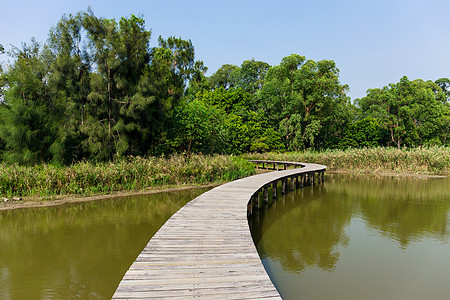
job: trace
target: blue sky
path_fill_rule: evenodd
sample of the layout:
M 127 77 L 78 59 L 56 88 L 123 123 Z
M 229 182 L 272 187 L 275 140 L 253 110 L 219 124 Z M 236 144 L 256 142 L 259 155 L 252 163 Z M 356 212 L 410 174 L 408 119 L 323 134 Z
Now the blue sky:
M 86 10 L 90 5 L 96 16 L 116 19 L 133 14 L 142 14 L 146 21 L 146 27 L 152 31 L 151 45 L 156 46 L 158 36 L 175 36 L 193 40 L 196 52 L 196 59 L 203 60 L 209 70 L 207 75 L 211 75 L 223 64 L 239 65 L 245 60 L 253 58 L 274 65 L 279 64 L 282 58 L 294 52 L 315 60 L 330 59 L 335 61 L 340 71 L 341 82 L 349 85 L 351 99 L 365 96 L 367 89 L 384 86 L 392 82 L 397 82 L 404 74 L 411 79 L 435 80 L 442 77 L 450 77 L 450 1 L 446 0 L 380 0 L 376 1 L 352 0 L 335 1 L 327 0 L 305 1 L 233 1 L 175 1 L 171 0 L 159 1 L 130 0 L 126 1 L 44 0 L 0 0 L 0 43 L 8 49 L 10 44 L 18 46 L 34 37 L 39 41 L 45 41 L 50 28 L 55 25 L 62 15 Z M 4 63 L 7 57 L 3 54 L 0 59 Z

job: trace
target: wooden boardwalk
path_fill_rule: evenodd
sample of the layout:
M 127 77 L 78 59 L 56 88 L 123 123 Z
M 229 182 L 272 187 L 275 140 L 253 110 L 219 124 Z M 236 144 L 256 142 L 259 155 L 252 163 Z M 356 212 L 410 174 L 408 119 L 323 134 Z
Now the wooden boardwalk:
M 257 205 L 256 197 L 261 190 L 265 197 L 268 186 L 281 180 L 282 183 L 290 177 L 293 184 L 302 184 L 307 174 L 318 173 L 322 179 L 326 166 L 302 163 L 304 167 L 256 175 L 224 184 L 209 191 L 192 200 L 171 217 L 152 238 L 126 273 L 114 294 L 113 299 L 162 299 L 166 298 L 177 299 L 282 299 L 265 271 L 253 242 L 247 219 L 249 211 Z M 276 164 L 287 165 L 287 161 Z M 294 181 L 301 174 L 300 180 Z

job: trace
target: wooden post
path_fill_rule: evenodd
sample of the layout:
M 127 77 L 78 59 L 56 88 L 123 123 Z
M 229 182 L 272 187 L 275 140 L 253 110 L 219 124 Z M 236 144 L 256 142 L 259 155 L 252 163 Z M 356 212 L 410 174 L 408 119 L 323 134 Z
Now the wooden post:
M 259 191 L 252 196 L 253 202 L 253 206 L 255 209 L 259 209 L 260 205 L 259 204 Z
M 282 184 L 282 194 L 285 194 L 286 192 L 286 180 L 284 179 L 281 180 Z
M 314 178 L 315 174 L 313 171 L 311 174 L 311 186 L 314 186 Z
M 263 195 L 263 201 L 266 205 L 268 202 L 268 190 L 267 185 L 265 188 L 264 186 Z
M 265 169 L 265 163 L 263 161 L 262 165 L 262 169 Z
M 295 179 L 295 185 L 297 189 L 299 185 L 299 176 L 296 176 Z
M 295 189 L 295 181 L 294 177 L 292 177 L 290 178 L 291 182 L 291 191 L 294 191 Z
M 301 174 L 300 177 L 300 187 L 303 188 L 304 184 L 304 174 Z
M 277 195 L 277 181 L 274 181 L 272 184 L 273 200 L 274 201 L 276 201 Z
M 274 167 L 275 165 L 274 169 L 278 171 L 278 163 L 274 163 Z
M 285 162 L 284 166 L 284 170 L 288 169 L 287 168 L 287 164 Z

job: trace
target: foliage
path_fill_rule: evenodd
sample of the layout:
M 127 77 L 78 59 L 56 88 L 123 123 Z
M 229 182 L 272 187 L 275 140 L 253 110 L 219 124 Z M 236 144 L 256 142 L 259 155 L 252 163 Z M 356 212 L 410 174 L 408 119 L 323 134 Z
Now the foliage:
M 209 104 L 215 106 L 224 111 L 228 114 L 232 112 L 235 113 L 245 113 L 245 111 L 249 109 L 251 98 L 251 94 L 247 93 L 241 88 L 233 88 L 225 89 L 222 87 L 210 91 L 206 90 L 197 94 L 196 98 L 200 99 L 204 102 Z
M 283 144 L 282 144 L 280 135 L 269 125 L 267 119 L 262 112 L 263 111 L 255 112 L 249 111 L 245 117 L 240 116 L 232 113 L 228 115 L 225 121 L 225 128 L 226 132 L 227 146 L 225 149 L 225 153 L 234 154 L 242 154 L 251 151 L 261 152 L 285 149 Z
M 1 165 L 0 172 L 0 195 L 9 196 L 47 196 L 65 194 L 81 194 L 102 193 L 120 190 L 136 190 L 163 185 L 200 184 L 233 180 L 254 174 L 254 165 L 241 158 L 216 155 L 212 156 L 192 155 L 188 157 L 181 155 L 175 155 L 168 158 L 152 158 L 130 157 L 112 162 L 99 163 L 95 164 L 84 161 L 65 167 L 48 164 L 42 164 L 34 166 Z
M 223 128 L 224 118 L 220 110 L 200 100 L 196 99 L 195 100 L 184 104 L 176 108 L 173 120 L 174 123 L 169 134 L 169 139 L 171 142 L 171 147 L 176 151 L 181 152 L 186 151 L 189 156 L 192 152 L 210 154 L 219 152 L 224 146 Z
M 339 71 L 334 62 L 325 60 L 317 62 L 310 60 L 306 61 L 305 57 L 295 54 L 283 58 L 281 64 L 269 69 L 262 91 L 262 107 L 267 113 L 271 124 L 278 125 L 279 132 L 283 134 L 287 149 L 294 150 L 318 147 L 326 141 L 320 137 L 325 137 L 338 129 L 346 119 L 346 115 L 340 115 L 341 107 L 346 105 L 348 100 L 345 94 L 346 86 L 340 85 L 338 78 Z
M 246 92 L 254 95 L 257 91 L 261 90 L 264 84 L 267 73 L 270 67 L 269 64 L 261 61 L 257 61 L 254 59 L 250 59 L 252 60 L 247 60 L 242 63 L 241 66 L 234 71 L 234 75 L 236 82 L 236 86 L 242 88 Z
M 224 64 L 212 75 L 208 78 L 210 84 L 213 89 L 221 88 L 226 89 L 233 88 L 236 84 L 235 72 L 238 68 L 237 66 L 228 64 Z
M 43 60 L 39 51 L 40 46 L 34 39 L 30 45 L 24 44 L 22 50 L 15 48 L 11 54 L 17 59 L 16 63 L 9 71 L 4 78 L 8 87 L 4 94 L 4 98 L 5 102 L 0 105 L 0 139 L 4 141 L 5 147 L 1 157 L 6 161 L 11 162 L 17 162 L 25 164 L 37 163 L 51 159 L 51 154 L 49 151 L 54 141 L 56 123 L 53 118 L 49 118 L 52 114 L 50 108 L 54 103 L 49 101 L 48 96 L 50 92 L 45 83 L 48 73 L 48 67 Z
M 386 133 L 375 118 L 371 117 L 368 117 L 361 120 L 348 124 L 344 132 L 342 140 L 340 140 L 339 145 L 339 149 L 354 148 L 367 148 L 376 147 L 380 145 L 384 144 L 385 137 Z
M 436 80 L 435 83 L 439 86 L 446 96 L 446 99 L 443 101 L 449 101 L 450 99 L 450 79 L 448 78 L 440 78 Z
M 368 91 L 368 95 L 357 102 L 364 114 L 378 119 L 384 129 L 388 131 L 390 136 L 390 142 L 394 143 L 400 150 L 401 145 L 413 146 L 420 146 L 432 140 L 436 135 L 437 129 L 440 125 L 439 122 L 442 118 L 444 111 L 444 102 L 445 96 L 441 89 L 434 83 L 430 81 L 426 82 L 421 80 L 409 81 L 405 75 L 398 84 L 391 84 L 381 89 L 372 89 Z
M 159 46 L 150 48 L 150 31 L 146 30 L 143 18 L 132 15 L 120 20 L 97 18 L 91 10 L 73 15 L 63 16 L 56 26 L 51 29 L 47 43 L 43 45 L 34 42 L 31 46 L 24 45 L 22 50 L 16 49 L 11 55 L 16 59 L 1 78 L 2 96 L 4 103 L 1 108 L 0 135 L 3 144 L 2 159 L 9 162 L 34 163 L 53 161 L 67 164 L 84 159 L 103 161 L 127 155 L 142 155 L 156 152 L 157 146 L 166 139 L 174 109 L 182 99 L 187 82 L 193 77 L 206 70 L 202 62 L 194 60 L 194 49 L 192 42 L 172 37 L 167 39 L 159 38 Z
M 23 44 L 21 49 L 15 48 L 8 53 L 13 59 L 12 64 L 0 67 L 0 162 L 28 165 L 49 162 L 66 165 L 85 160 L 98 162 L 115 160 L 129 156 L 167 155 L 173 153 L 240 154 L 252 151 L 258 152 L 313 149 L 317 150 L 387 146 L 406 147 L 448 145 L 450 128 L 449 78 L 441 78 L 435 81 L 411 80 L 404 76 L 399 83 L 368 90 L 367 96 L 351 104 L 346 94 L 348 87 L 339 82 L 339 70 L 333 60 L 314 61 L 297 54 L 284 57 L 276 67 L 255 59 L 245 60 L 240 66 L 225 64 L 209 77 L 204 76 L 207 69 L 203 62 L 195 59 L 195 50 L 192 41 L 174 37 L 158 37 L 157 46 L 151 46 L 151 31 L 147 29 L 143 17 L 133 15 L 116 20 L 97 17 L 89 11 L 66 15 L 51 29 L 46 43 Z M 0 53 L 5 52 L 0 44 Z

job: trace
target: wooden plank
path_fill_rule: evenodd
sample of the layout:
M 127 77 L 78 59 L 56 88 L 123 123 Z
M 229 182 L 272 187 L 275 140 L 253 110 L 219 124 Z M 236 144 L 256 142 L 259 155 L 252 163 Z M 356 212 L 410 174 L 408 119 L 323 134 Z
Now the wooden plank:
M 124 276 L 112 299 L 149 299 L 156 298 L 187 299 L 194 298 L 223 299 L 282 299 L 273 285 L 262 264 L 252 239 L 247 219 L 247 208 L 249 200 L 257 192 L 278 180 L 283 180 L 307 173 L 324 171 L 326 167 L 321 165 L 278 161 L 274 164 L 292 165 L 299 168 L 256 175 L 224 184 L 201 195 L 187 204 L 171 217 L 151 239 Z M 266 166 L 275 162 L 265 161 Z

